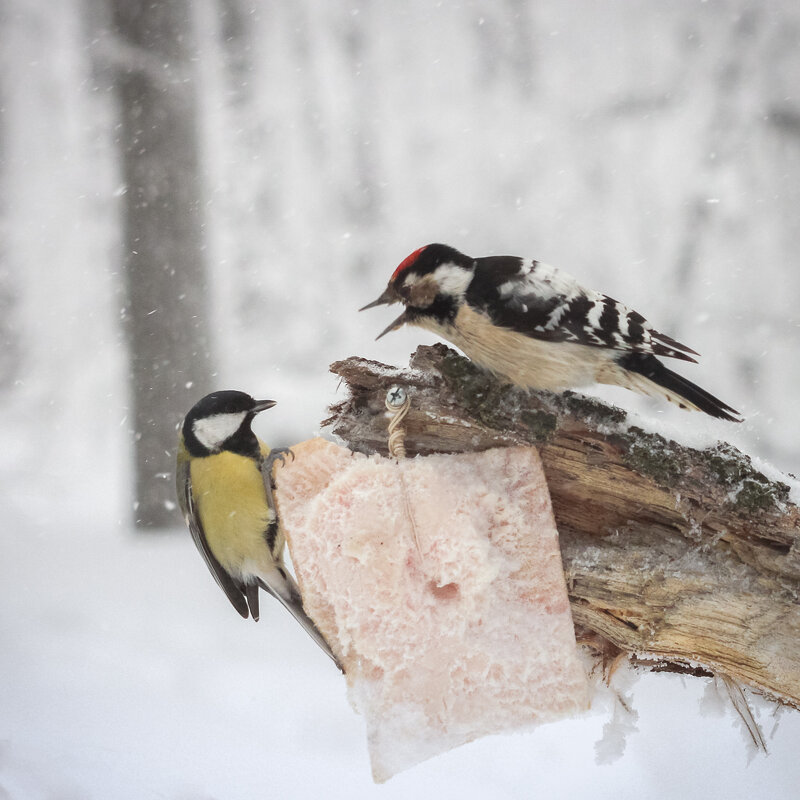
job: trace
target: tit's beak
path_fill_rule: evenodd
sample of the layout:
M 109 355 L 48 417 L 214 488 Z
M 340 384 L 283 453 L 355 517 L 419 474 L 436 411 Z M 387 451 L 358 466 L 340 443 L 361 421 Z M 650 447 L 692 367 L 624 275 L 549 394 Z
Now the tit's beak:
M 253 409 L 253 413 L 260 413 L 260 412 L 271 408 L 276 405 L 276 401 L 272 400 L 261 400 L 256 402 Z
M 392 286 L 387 286 L 386 290 L 375 300 L 372 302 L 359 309 L 360 312 L 380 305 L 389 305 L 399 301 L 400 298 Z
M 405 324 L 408 320 L 407 314 L 407 310 L 404 310 L 399 316 L 376 337 L 376 341 L 381 338 L 388 333 L 400 327 Z

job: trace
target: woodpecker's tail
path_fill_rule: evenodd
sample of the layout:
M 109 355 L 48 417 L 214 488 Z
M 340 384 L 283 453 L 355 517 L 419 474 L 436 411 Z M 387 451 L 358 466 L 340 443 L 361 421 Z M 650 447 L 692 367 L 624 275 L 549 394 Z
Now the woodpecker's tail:
M 742 422 L 741 415 L 734 409 L 687 379 L 670 370 L 653 355 L 642 353 L 628 353 L 616 359 L 616 363 L 623 369 L 624 379 L 620 384 L 646 395 L 654 397 L 663 397 L 685 409 L 700 410 L 712 416 L 734 422 Z

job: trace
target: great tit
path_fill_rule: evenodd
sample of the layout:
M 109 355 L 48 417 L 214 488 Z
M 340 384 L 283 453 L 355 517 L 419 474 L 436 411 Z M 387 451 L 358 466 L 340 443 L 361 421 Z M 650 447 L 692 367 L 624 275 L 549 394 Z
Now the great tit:
M 272 400 L 257 401 L 248 394 L 237 391 L 216 391 L 202 398 L 187 414 L 180 429 L 176 474 L 177 498 L 194 542 L 219 586 L 242 617 L 259 620 L 259 588 L 264 589 L 280 601 L 334 662 L 338 663 L 324 639 L 304 610 L 298 586 L 283 562 L 285 538 L 278 519 L 273 494 L 272 471 L 275 461 L 284 459 L 290 451 L 284 448 L 270 450 L 250 429 L 255 414 L 275 406 Z

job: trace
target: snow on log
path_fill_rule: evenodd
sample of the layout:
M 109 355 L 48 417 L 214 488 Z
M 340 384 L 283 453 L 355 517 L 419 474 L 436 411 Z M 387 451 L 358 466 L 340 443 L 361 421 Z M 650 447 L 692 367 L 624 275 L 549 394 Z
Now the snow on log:
M 540 453 L 552 498 L 570 601 L 578 635 L 605 657 L 627 653 L 653 669 L 725 676 L 800 708 L 800 509 L 791 501 L 789 481 L 768 477 L 746 456 L 725 442 L 699 451 L 629 425 L 624 411 L 575 394 L 528 393 L 502 384 L 443 345 L 418 347 L 407 370 L 353 357 L 330 367 L 348 383 L 349 397 L 331 409 L 332 416 L 324 423 L 354 451 L 387 453 L 385 394 L 392 384 L 402 385 L 413 399 L 405 424 L 407 454 L 455 453 L 533 444 Z
M 276 497 L 306 609 L 344 667 L 353 705 L 366 717 L 373 776 L 378 783 L 427 758 L 484 735 L 558 719 L 584 711 L 588 704 L 586 675 L 578 654 L 549 494 L 537 451 L 529 447 L 494 449 L 479 453 L 398 460 L 358 454 L 318 438 L 293 447 L 295 458 L 276 470 Z

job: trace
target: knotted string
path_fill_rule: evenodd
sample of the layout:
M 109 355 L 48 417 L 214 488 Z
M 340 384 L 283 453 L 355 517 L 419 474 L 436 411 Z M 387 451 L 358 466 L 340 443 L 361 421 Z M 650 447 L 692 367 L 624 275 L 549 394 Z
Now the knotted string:
M 388 448 L 391 455 L 398 460 L 406 458 L 405 438 L 406 432 L 402 424 L 410 408 L 410 396 L 402 388 L 394 386 L 387 393 L 385 400 L 385 406 L 391 416 L 388 425 Z M 400 482 L 405 511 L 411 525 L 415 545 L 421 560 L 422 554 L 417 525 L 410 502 L 402 468 L 398 462 Z

